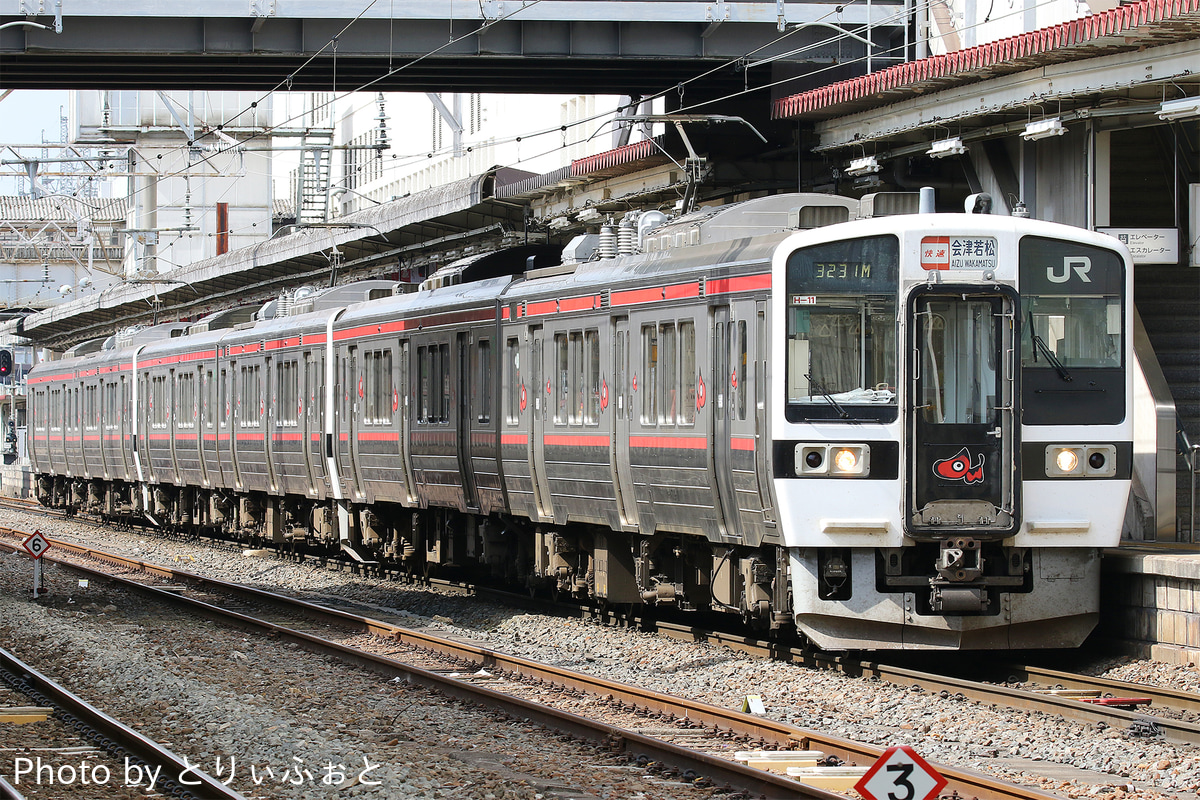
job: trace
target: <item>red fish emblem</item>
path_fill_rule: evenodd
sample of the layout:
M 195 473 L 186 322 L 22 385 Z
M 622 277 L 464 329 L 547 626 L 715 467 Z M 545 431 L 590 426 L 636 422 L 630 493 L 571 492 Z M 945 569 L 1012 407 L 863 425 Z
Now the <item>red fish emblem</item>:
M 609 395 L 606 380 L 602 380 L 602 383 L 600 395 L 600 404 L 602 409 L 607 409 L 609 402 Z
M 933 472 L 939 477 L 950 480 L 959 480 L 969 484 L 983 481 L 985 456 L 981 453 L 976 464 L 971 463 L 971 455 L 964 446 L 956 455 L 936 461 L 933 466 Z

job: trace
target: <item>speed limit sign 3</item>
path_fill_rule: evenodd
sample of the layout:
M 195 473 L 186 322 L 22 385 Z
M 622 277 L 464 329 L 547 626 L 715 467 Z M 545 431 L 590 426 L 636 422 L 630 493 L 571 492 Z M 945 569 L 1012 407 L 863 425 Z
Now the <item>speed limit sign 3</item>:
M 854 787 L 867 800 L 927 800 L 937 795 L 948 781 L 909 746 L 899 745 L 887 749 Z

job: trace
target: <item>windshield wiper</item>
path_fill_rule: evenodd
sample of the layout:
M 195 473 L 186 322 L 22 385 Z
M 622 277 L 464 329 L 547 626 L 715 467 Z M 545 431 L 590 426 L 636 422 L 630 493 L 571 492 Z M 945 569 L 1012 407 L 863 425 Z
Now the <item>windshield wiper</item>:
M 1029 311 L 1029 324 L 1031 339 L 1034 345 L 1033 360 L 1036 364 L 1038 350 L 1040 349 L 1047 360 L 1056 371 L 1061 379 L 1066 382 L 1072 381 L 1073 377 L 1062 363 L 1048 346 L 1046 342 L 1037 334 L 1034 325 L 1034 319 L 1033 312 Z
M 845 419 L 849 417 L 848 413 L 833 397 L 820 382 L 816 381 L 810 373 L 805 373 L 805 377 L 809 380 L 811 386 L 829 402 L 838 413 L 841 419 Z

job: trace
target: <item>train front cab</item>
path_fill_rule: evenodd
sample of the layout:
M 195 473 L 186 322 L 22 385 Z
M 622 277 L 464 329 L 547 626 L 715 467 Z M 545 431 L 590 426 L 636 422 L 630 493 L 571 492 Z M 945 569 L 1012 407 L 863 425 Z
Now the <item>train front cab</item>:
M 1132 446 L 1127 262 L 1110 239 L 1061 225 L 977 216 L 922 215 L 868 223 L 843 240 L 833 228 L 800 237 L 779 256 L 785 384 L 773 423 L 776 487 L 790 551 L 793 606 L 797 627 L 819 646 L 834 649 L 877 647 L 980 649 L 1078 646 L 1098 617 L 1099 549 L 1118 543 L 1129 486 Z

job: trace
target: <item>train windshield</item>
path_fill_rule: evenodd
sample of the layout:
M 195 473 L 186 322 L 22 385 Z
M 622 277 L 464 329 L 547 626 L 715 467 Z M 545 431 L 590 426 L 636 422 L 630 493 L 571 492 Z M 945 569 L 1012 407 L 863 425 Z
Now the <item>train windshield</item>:
M 1124 263 L 1116 252 L 1074 242 L 1027 236 L 1020 243 L 1021 340 L 1022 392 L 1026 424 L 1111 424 L 1123 419 L 1124 329 Z
M 896 389 L 897 316 L 896 301 L 899 252 L 898 238 L 889 235 L 827 243 L 800 249 L 790 255 L 787 264 L 787 358 L 786 367 L 787 417 L 790 421 L 854 419 L 894 420 L 897 414 Z

